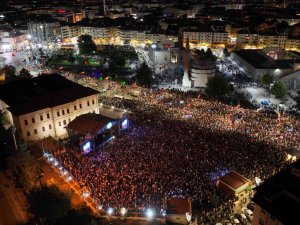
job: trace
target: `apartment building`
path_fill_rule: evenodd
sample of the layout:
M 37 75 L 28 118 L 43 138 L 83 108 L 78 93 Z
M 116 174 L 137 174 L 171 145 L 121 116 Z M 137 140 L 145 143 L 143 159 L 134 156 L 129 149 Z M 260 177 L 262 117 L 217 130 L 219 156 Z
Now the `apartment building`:
M 68 124 L 70 122 L 78 116 L 87 113 L 99 113 L 98 92 L 90 88 L 84 87 L 66 79 L 58 74 L 52 74 L 5 84 L 0 86 L 0 109 L 5 111 L 8 119 L 22 134 L 27 141 L 32 141 L 41 139 L 45 137 L 51 136 L 55 138 L 67 137 L 67 131 L 65 128 Z
M 228 33 L 226 32 L 217 31 L 213 31 L 209 29 L 203 30 L 199 30 L 194 29 L 190 30 L 185 30 L 182 32 L 183 42 L 185 44 L 188 37 L 190 42 L 191 47 L 198 47 L 205 46 L 210 47 L 218 45 L 227 45 L 228 41 Z
M 250 33 L 246 31 L 240 31 L 237 35 L 236 43 L 237 47 L 242 48 L 240 49 L 249 48 L 263 48 L 270 47 L 281 48 L 289 50 L 300 50 L 300 40 L 298 39 L 294 39 L 290 38 L 286 35 L 268 35 L 264 34 L 264 35 L 256 33 Z
M 253 200 L 255 203 L 254 213 L 253 218 L 252 225 L 292 225 L 299 224 L 299 220 L 298 215 L 300 208 L 300 194 L 299 190 L 300 182 L 300 162 L 299 160 L 294 163 L 289 165 L 287 168 L 271 177 L 270 179 L 264 181 L 260 186 L 256 188 L 256 193 Z

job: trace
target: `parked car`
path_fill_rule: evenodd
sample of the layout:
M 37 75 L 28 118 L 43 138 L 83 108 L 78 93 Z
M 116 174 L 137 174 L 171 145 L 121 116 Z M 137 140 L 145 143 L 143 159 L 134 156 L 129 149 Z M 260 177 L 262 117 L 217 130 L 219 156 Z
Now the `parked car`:
M 233 218 L 232 220 L 233 224 L 235 224 L 236 225 L 236 224 L 240 225 L 241 223 L 240 222 L 237 218 Z
M 246 224 L 248 221 L 248 220 L 245 214 L 243 213 L 241 213 L 237 216 L 238 218 L 241 222 L 242 224 Z
M 254 210 L 254 203 L 252 202 L 248 204 L 247 207 L 249 209 L 253 212 Z
M 245 209 L 245 211 L 244 211 L 246 216 L 252 221 L 253 219 L 253 211 L 249 209 Z

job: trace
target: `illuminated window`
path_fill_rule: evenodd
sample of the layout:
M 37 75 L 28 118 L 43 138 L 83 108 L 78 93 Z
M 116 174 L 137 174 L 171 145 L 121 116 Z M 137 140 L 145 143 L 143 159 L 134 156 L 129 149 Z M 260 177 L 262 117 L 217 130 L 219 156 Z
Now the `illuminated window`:
M 28 125 L 28 121 L 26 120 L 24 120 L 25 125 Z

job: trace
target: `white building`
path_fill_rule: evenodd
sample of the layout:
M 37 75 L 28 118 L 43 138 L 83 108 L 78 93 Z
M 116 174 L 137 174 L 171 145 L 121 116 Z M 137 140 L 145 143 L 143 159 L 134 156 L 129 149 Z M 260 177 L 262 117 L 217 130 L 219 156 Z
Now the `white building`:
M 254 80 L 260 81 L 261 77 L 266 74 L 269 74 L 273 76 L 274 80 L 278 80 L 281 77 L 290 73 L 294 71 L 294 62 L 289 59 L 274 59 L 271 57 L 274 52 L 273 50 L 267 53 L 262 50 L 253 50 L 247 49 L 249 50 L 245 50 L 235 51 L 231 53 L 230 58 L 248 75 L 254 78 Z
M 182 32 L 183 42 L 184 44 L 188 38 L 189 39 L 191 48 L 202 47 L 207 46 L 205 47 L 221 46 L 226 47 L 224 46 L 228 44 L 228 39 L 229 37 L 227 32 L 212 31 L 211 29 L 204 29 L 202 30 L 193 29 L 189 30 L 185 30 Z
M 0 109 L 5 111 L 7 117 L 11 124 L 21 131 L 24 138 L 28 141 L 32 141 L 41 139 L 45 137 L 51 136 L 55 138 L 63 137 L 67 137 L 67 131 L 65 128 L 68 124 L 71 121 L 80 115 L 87 113 L 99 113 L 98 92 L 92 89 L 79 85 L 56 74 L 51 75 L 46 75 L 35 78 L 4 84 L 0 86 Z
M 191 53 L 189 45 L 189 39 L 187 39 L 186 43 L 186 47 L 184 51 L 184 74 L 182 82 L 182 86 L 187 88 L 200 87 L 206 87 L 206 85 L 209 79 L 215 76 L 215 63 L 211 61 L 211 60 L 204 57 L 200 57 L 196 54 L 191 57 Z

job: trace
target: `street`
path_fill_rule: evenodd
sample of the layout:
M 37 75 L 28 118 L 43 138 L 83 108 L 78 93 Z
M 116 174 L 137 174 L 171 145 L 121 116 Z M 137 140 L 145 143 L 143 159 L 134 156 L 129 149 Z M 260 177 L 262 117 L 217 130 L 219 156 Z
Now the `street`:
M 19 196 L 18 197 L 16 193 L 8 179 L 5 177 L 3 173 L 0 173 L 0 225 L 13 225 L 26 221 L 26 215 L 23 210 L 21 204 Z

